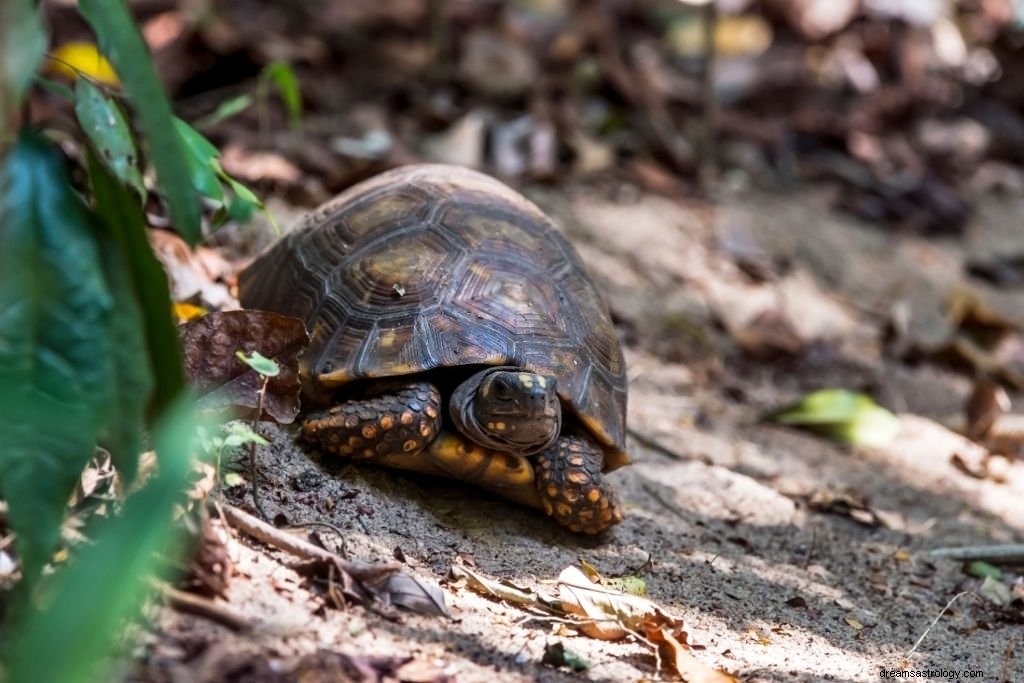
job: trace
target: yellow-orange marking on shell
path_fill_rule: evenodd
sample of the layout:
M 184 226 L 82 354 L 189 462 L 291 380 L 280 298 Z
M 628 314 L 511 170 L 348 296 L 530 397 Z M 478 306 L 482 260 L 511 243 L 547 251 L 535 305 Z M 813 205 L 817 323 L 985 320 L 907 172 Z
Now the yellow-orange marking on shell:
M 568 459 L 569 465 L 576 467 L 582 467 L 584 463 L 584 460 L 582 456 L 573 456 Z
M 601 492 L 597 489 L 592 489 L 587 493 L 586 497 L 589 502 L 594 503 L 598 502 L 601 498 Z
M 425 409 L 426 415 L 431 418 L 436 418 L 438 414 L 437 409 L 432 405 L 428 405 Z
M 494 428 L 497 431 L 505 431 L 506 429 L 506 423 L 502 422 L 499 422 L 495 423 Z
M 568 504 L 562 503 L 557 504 L 557 510 L 559 514 L 564 517 L 568 517 L 571 515 L 572 509 Z
M 342 455 L 351 455 L 354 449 L 348 445 L 343 445 L 338 448 L 338 453 Z
M 556 498 L 559 492 L 558 487 L 553 484 L 547 486 L 546 491 L 547 495 L 551 498 Z
M 585 472 L 574 471 L 567 474 L 567 479 L 571 482 L 575 484 L 583 484 L 587 482 L 589 478 Z
M 364 425 L 361 431 L 363 437 L 369 440 L 373 439 L 376 435 L 376 428 L 372 425 Z
M 429 437 L 432 433 L 432 429 L 429 423 L 424 422 L 419 425 L 419 433 L 424 437 Z
M 390 430 L 394 425 L 394 419 L 389 415 L 385 415 L 380 418 L 379 423 L 380 427 L 384 430 Z
M 410 411 L 403 411 L 400 416 L 400 423 L 403 425 L 411 425 L 414 420 L 414 414 Z
M 403 447 L 404 452 L 410 452 L 416 449 L 418 444 L 415 440 L 410 440 L 404 441 Z

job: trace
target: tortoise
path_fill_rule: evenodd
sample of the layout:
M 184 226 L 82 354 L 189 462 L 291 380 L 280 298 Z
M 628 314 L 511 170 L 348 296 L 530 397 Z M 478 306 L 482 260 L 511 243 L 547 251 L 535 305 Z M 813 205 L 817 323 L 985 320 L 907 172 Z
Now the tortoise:
M 468 481 L 504 497 L 542 510 L 573 531 L 596 535 L 623 519 L 617 494 L 603 474 L 630 462 L 624 449 L 627 387 L 623 354 L 608 310 L 571 245 L 537 206 L 501 182 L 476 171 L 448 165 L 420 164 L 396 168 L 355 185 L 309 214 L 296 228 L 265 251 L 238 278 L 241 305 L 299 317 L 310 331 L 311 343 L 298 362 L 304 397 L 317 408 L 302 424 L 302 437 L 323 451 L 361 461 Z

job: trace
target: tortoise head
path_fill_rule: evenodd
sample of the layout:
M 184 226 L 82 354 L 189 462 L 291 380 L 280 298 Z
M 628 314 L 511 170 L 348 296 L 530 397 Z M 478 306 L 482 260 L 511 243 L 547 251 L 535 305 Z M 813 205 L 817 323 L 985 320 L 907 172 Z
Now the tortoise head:
M 491 367 L 475 374 L 458 386 L 452 394 L 449 412 L 458 430 L 480 445 L 498 450 L 526 455 L 538 452 L 552 445 L 558 437 L 561 427 L 561 409 L 554 378 L 514 367 Z

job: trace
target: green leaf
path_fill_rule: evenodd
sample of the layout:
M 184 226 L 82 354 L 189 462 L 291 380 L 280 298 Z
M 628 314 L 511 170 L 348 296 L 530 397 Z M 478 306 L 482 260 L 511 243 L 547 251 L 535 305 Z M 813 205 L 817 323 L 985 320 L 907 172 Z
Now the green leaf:
M 970 575 L 980 578 L 990 578 L 997 580 L 1002 579 L 1003 573 L 1001 569 L 987 562 L 977 560 L 971 562 L 966 566 L 965 571 Z
M 71 88 L 64 84 L 54 80 L 40 76 L 36 76 L 35 83 L 48 92 L 71 102 L 75 102 L 75 93 Z
M 158 77 L 144 41 L 135 23 L 122 0 L 80 0 L 79 9 L 98 37 L 103 51 L 118 73 L 127 97 L 135 109 L 148 148 L 150 161 L 155 168 L 160 188 L 167 202 L 171 218 L 181 235 L 188 243 L 195 244 L 201 237 L 199 202 L 191 186 L 189 169 L 182 143 L 172 122 L 171 108 Z
M 75 106 L 76 115 L 82 128 L 99 157 L 120 181 L 132 188 L 144 202 L 146 193 L 138 166 L 138 154 L 131 130 L 119 106 L 109 97 L 87 79 L 79 77 L 75 90 L 76 99 Z
M 900 426 L 899 419 L 889 411 L 879 406 L 869 396 L 844 389 L 824 389 L 809 394 L 797 403 L 768 415 L 767 419 L 779 423 L 811 429 L 833 440 L 854 445 L 882 446 L 892 441 L 898 433 Z
M 254 99 L 252 95 L 245 93 L 229 99 L 221 103 L 213 112 L 208 115 L 203 117 L 195 122 L 196 129 L 205 129 L 216 125 L 236 115 L 252 105 Z
M 241 351 L 237 351 L 235 355 L 240 360 L 251 368 L 257 373 L 266 377 L 276 377 L 280 372 L 280 366 L 273 360 L 265 357 L 257 351 L 253 351 L 248 357 Z
M 155 390 L 148 406 L 143 396 L 136 397 L 151 416 L 160 414 L 185 385 L 179 336 L 172 315 L 172 301 L 166 273 L 154 254 L 146 233 L 144 218 L 140 207 L 123 186 L 115 181 L 90 154 L 89 176 L 96 209 L 103 220 L 103 226 L 120 248 L 130 275 L 132 293 L 138 300 L 143 321 L 146 356 L 155 381 Z
M 7 133 L 10 129 L 9 119 L 15 113 L 38 70 L 46 49 L 48 39 L 41 20 L 37 2 L 30 0 L 4 0 L 0 5 L 0 147 L 2 147 Z
M 173 523 L 173 508 L 187 499 L 184 493 L 191 468 L 193 445 L 196 429 L 190 398 L 184 396 L 176 400 L 154 429 L 154 444 L 161 467 L 145 487 L 128 499 L 120 516 L 104 520 L 91 544 L 83 547 L 79 556 L 53 576 L 46 605 L 28 612 L 18 628 L 7 632 L 8 664 L 5 681 L 57 681 L 69 683 L 115 680 L 112 657 L 128 620 L 138 620 L 144 598 L 151 589 L 150 577 L 156 570 L 183 555 L 182 525 Z M 54 657 L 54 648 L 59 646 L 60 657 Z M 157 553 L 166 555 L 163 561 Z
M 56 547 L 66 502 L 85 463 L 90 459 L 99 429 L 105 423 L 111 395 L 112 367 L 111 319 L 114 305 L 104 279 L 88 212 L 75 193 L 62 161 L 49 143 L 36 134 L 23 131 L 0 173 L 0 328 L 0 434 L 4 435 L 0 456 L 0 491 L 9 503 L 10 524 L 18 536 L 25 580 L 31 585 Z
M 106 431 L 106 444 L 113 460 L 125 481 L 131 482 L 135 475 L 148 406 L 154 390 L 154 375 L 148 352 L 144 319 L 124 244 L 119 238 L 123 227 L 120 223 L 121 212 L 114 202 L 133 204 L 124 189 L 90 151 L 87 161 L 91 186 L 101 188 L 96 194 L 96 212 L 100 218 L 102 234 L 100 240 L 104 272 L 114 300 L 115 312 L 112 325 L 114 366 L 112 385 L 111 415 Z
M 220 166 L 216 163 L 220 155 L 219 150 L 196 130 L 179 118 L 174 118 L 174 125 L 186 151 L 186 156 L 190 172 L 190 176 L 193 187 L 203 195 L 219 202 L 223 202 L 224 195 L 216 173 Z
M 290 124 L 293 130 L 298 129 L 302 110 L 301 94 L 296 75 L 291 66 L 283 61 L 276 60 L 265 66 L 260 77 L 267 79 L 275 85 L 287 111 Z

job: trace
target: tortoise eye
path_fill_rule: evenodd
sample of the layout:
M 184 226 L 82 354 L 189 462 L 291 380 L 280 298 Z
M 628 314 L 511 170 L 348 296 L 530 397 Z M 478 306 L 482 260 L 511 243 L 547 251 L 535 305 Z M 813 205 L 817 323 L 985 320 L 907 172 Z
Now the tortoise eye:
M 506 379 L 499 377 L 495 377 L 492 382 L 492 387 L 495 397 L 502 400 L 507 400 L 512 398 L 514 393 L 510 384 Z

